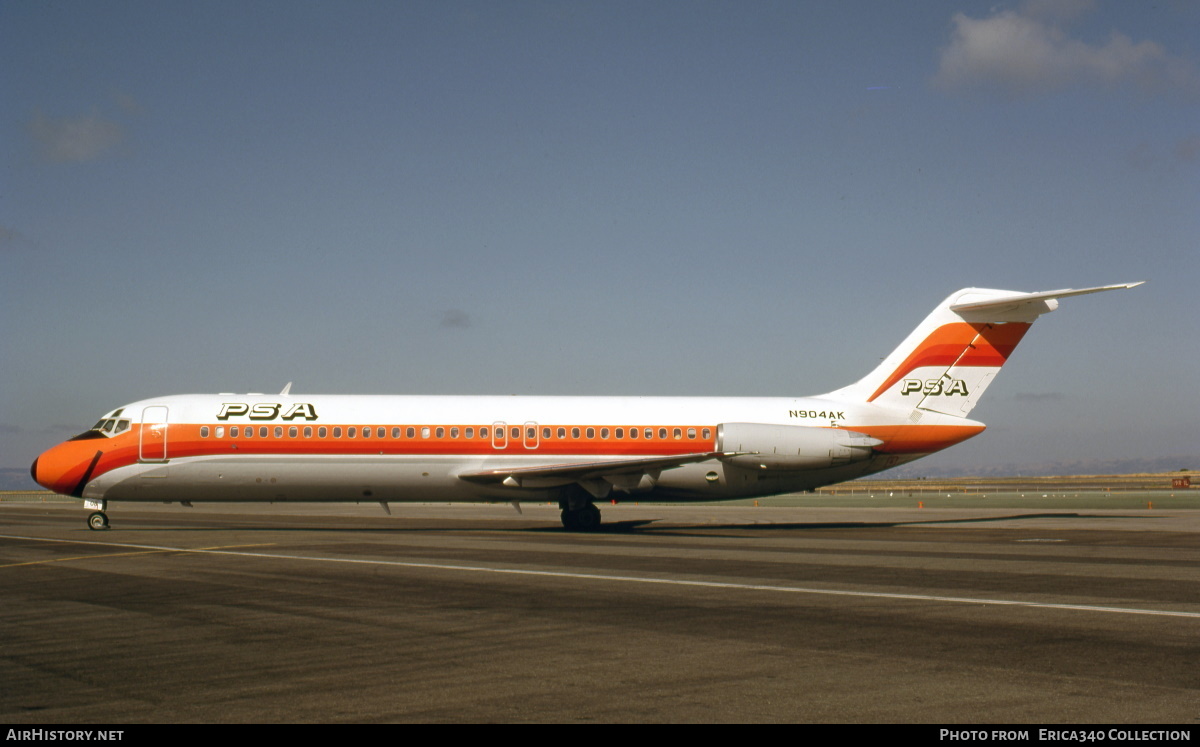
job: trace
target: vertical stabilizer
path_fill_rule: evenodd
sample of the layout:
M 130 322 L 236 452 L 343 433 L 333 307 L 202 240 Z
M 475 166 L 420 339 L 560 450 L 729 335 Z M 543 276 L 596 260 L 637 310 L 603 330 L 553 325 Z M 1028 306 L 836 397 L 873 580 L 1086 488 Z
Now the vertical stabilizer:
M 1034 321 L 1041 315 L 1057 309 L 1059 298 L 1137 286 L 1141 282 L 1076 290 L 1072 289 L 1033 293 L 971 288 L 952 293 L 870 374 L 854 384 L 834 392 L 830 396 L 877 405 L 905 412 L 928 411 L 964 418 L 971 411 Z

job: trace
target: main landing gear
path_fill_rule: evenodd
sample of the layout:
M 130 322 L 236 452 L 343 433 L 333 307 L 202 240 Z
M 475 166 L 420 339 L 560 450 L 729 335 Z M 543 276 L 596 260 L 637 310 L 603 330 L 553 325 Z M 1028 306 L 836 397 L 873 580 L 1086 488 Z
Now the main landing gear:
M 593 496 L 578 486 L 570 486 L 560 501 L 561 519 L 564 528 L 570 531 L 595 531 L 601 526 L 601 515 L 599 510 L 593 503 Z
M 563 506 L 561 513 L 561 520 L 565 529 L 572 531 L 595 531 L 601 526 L 601 513 L 594 505 L 589 503 L 583 507 L 575 509 Z

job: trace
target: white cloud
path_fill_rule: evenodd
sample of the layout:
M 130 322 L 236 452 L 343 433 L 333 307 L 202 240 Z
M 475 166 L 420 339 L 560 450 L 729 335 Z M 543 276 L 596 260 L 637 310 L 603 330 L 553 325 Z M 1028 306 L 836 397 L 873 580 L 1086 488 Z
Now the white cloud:
M 7 248 L 17 243 L 22 238 L 19 232 L 2 225 L 0 225 L 0 248 Z
M 102 156 L 117 147 L 124 138 L 124 128 L 116 123 L 102 118 L 96 110 L 86 117 L 67 117 L 56 119 L 46 116 L 37 108 L 29 125 L 29 131 L 37 142 L 42 155 L 53 163 L 75 163 L 91 161 Z
M 114 100 L 124 113 L 132 115 L 140 115 L 143 111 L 141 104 L 130 94 L 120 91 L 116 91 L 113 95 Z
M 952 41 L 943 51 L 934 83 L 948 90 L 996 89 L 1015 94 L 1042 93 L 1075 85 L 1133 86 L 1146 90 L 1181 90 L 1191 93 L 1200 92 L 1200 78 L 1193 65 L 1182 59 L 1171 57 L 1160 44 L 1150 41 L 1134 42 L 1127 36 L 1114 31 L 1106 43 L 1092 45 L 1068 36 L 1053 20 L 1071 18 L 1088 9 L 1087 2 L 1055 3 L 1043 1 L 1027 3 L 1020 11 L 1003 11 L 982 19 L 972 19 L 961 13 L 954 14 Z
M 1027 17 L 1052 21 L 1070 21 L 1092 10 L 1095 4 L 1093 0 L 1025 0 L 1021 3 L 1020 10 L 1021 14 Z
M 0 251 L 26 249 L 34 246 L 33 242 L 27 237 L 20 232 L 5 225 L 0 225 Z
M 1192 162 L 1200 160 L 1200 134 L 1186 138 L 1179 143 L 1176 148 L 1176 154 L 1179 159 L 1186 162 Z
M 442 312 L 440 326 L 444 328 L 468 328 L 472 326 L 472 322 L 470 316 L 464 311 L 457 309 L 449 309 Z

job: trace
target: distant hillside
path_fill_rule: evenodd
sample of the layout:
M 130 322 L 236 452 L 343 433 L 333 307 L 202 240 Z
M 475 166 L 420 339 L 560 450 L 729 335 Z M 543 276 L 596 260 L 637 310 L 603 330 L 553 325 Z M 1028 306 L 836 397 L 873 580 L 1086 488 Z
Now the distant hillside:
M 0 490 L 41 490 L 42 488 L 34 482 L 31 476 L 29 467 L 23 468 L 0 468 Z
M 1108 459 L 1057 461 L 1038 463 L 1001 463 L 981 465 L 965 465 L 927 466 L 922 460 L 882 473 L 881 477 L 893 479 L 908 479 L 922 477 L 935 477 L 940 478 L 976 476 L 985 477 L 1135 474 L 1161 473 L 1200 469 L 1200 455 L 1146 458 Z

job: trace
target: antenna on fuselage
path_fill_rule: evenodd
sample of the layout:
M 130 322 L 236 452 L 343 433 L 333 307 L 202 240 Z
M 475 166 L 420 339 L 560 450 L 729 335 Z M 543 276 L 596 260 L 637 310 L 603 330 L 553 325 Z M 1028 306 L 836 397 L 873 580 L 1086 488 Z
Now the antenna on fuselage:
M 290 389 L 293 383 L 294 382 L 288 382 L 281 392 L 279 396 L 288 396 L 290 392 Z

